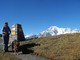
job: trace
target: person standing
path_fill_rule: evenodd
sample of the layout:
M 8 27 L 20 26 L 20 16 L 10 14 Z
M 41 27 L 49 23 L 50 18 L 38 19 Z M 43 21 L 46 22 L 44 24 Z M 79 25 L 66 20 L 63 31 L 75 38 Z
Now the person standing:
M 3 47 L 4 52 L 8 52 L 8 46 L 9 40 L 9 36 L 11 32 L 11 31 L 8 25 L 8 21 L 7 23 L 6 21 L 2 29 L 2 35 Z

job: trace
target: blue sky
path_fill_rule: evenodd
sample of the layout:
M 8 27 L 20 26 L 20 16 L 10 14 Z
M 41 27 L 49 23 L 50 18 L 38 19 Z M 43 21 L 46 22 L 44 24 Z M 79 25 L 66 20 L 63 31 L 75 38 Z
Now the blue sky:
M 43 31 L 44 30 L 45 30 L 51 26 L 55 26 L 67 28 L 68 26 L 68 28 L 72 28 L 72 29 L 76 28 L 80 29 L 80 0 L 0 0 L 0 31 L 2 27 L 3 26 L 5 21 L 7 21 L 9 23 L 10 29 L 12 25 L 18 23 L 18 24 L 22 24 L 22 27 L 25 34 L 29 34 L 33 33 L 34 34 L 38 34 L 38 33 Z

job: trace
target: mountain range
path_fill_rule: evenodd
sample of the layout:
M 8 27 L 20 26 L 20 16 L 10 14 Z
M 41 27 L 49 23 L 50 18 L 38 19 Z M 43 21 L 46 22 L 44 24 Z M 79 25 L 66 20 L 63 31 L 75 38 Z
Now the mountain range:
M 37 35 L 33 34 L 27 35 L 24 37 L 27 39 L 37 38 L 49 36 L 52 36 L 64 34 L 76 33 L 80 33 L 80 30 L 76 29 L 66 28 L 60 28 L 56 26 L 52 26 L 50 27 L 46 30 L 41 32 Z

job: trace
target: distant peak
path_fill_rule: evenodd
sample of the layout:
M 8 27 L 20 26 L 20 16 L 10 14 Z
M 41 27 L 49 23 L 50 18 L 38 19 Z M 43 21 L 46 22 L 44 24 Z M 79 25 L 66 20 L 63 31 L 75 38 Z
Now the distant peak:
M 26 36 L 26 38 L 33 38 L 40 37 L 53 36 L 63 34 L 78 33 L 80 33 L 80 31 L 77 29 L 65 28 L 61 28 L 56 26 L 52 26 L 47 29 L 41 32 L 37 35 L 31 34 Z

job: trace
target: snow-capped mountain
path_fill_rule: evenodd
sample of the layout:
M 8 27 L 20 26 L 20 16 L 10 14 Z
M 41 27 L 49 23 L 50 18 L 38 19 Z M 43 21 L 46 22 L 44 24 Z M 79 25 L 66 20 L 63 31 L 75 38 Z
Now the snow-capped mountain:
M 38 37 L 40 37 L 51 36 L 63 34 L 74 33 L 79 33 L 80 31 L 76 29 L 73 30 L 69 28 L 60 28 L 56 26 L 51 26 L 51 27 L 44 31 L 40 33 L 39 33 Z
M 51 26 L 51 27 L 44 31 L 43 31 L 37 35 L 31 34 L 33 35 L 26 35 L 26 38 L 34 38 L 38 37 L 38 38 L 42 37 L 51 36 L 63 34 L 74 33 L 79 33 L 80 31 L 77 29 L 73 29 L 73 30 L 69 28 L 60 28 L 56 26 Z
M 31 35 L 26 35 L 25 38 L 28 39 L 38 38 L 38 35 L 30 34 Z

